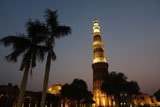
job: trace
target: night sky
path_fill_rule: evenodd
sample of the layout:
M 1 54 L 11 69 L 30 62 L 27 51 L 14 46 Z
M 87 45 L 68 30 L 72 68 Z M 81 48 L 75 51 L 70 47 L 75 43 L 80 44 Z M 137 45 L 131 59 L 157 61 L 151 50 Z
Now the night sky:
M 44 20 L 44 9 L 48 8 L 54 10 L 58 10 L 58 19 L 60 24 L 70 26 L 72 29 L 72 34 L 66 37 L 56 40 L 55 52 L 57 56 L 57 60 L 52 63 L 50 74 L 49 86 L 53 85 L 55 82 L 59 82 L 62 84 L 66 83 L 70 83 L 76 78 L 82 79 L 86 81 L 88 86 L 89 90 L 92 90 L 92 79 L 93 75 L 91 66 L 92 62 L 92 23 L 94 19 L 98 19 L 100 23 L 102 38 L 104 43 L 105 53 L 106 57 L 109 64 L 109 72 L 114 71 L 121 72 L 125 74 L 128 78 L 128 80 L 133 80 L 137 81 L 140 87 L 142 92 L 152 94 L 160 88 L 160 19 L 160 0 L 0 0 L 0 38 L 4 37 L 8 35 L 15 35 L 18 33 L 22 33 L 26 34 L 25 23 L 28 19 L 38 19 L 42 21 Z M 11 51 L 11 48 L 6 48 L 0 45 L 0 84 L 8 84 L 9 82 L 15 85 L 19 85 L 22 78 L 23 72 L 19 71 L 21 59 L 20 57 L 17 64 L 9 63 L 3 58 Z M 27 90 L 36 91 L 41 91 L 42 89 L 45 65 L 46 60 L 41 63 L 37 63 L 37 65 L 33 72 L 32 76 L 29 76 L 29 82 L 28 80 Z

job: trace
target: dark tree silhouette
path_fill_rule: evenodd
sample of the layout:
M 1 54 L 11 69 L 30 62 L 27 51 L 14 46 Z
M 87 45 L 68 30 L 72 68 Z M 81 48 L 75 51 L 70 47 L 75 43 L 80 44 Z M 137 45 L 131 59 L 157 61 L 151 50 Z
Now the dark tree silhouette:
M 80 100 L 84 98 L 86 95 L 88 91 L 87 89 L 87 85 L 86 85 L 85 81 L 78 79 L 74 79 L 71 85 L 71 90 L 72 94 L 71 92 L 71 98 L 77 100 L 77 107 L 81 106 L 80 105 Z
M 65 104 L 68 98 L 69 100 L 70 96 L 70 92 L 71 94 L 70 85 L 69 84 L 65 84 L 62 86 L 61 93 L 61 97 L 63 100 L 63 107 L 65 107 Z
M 74 79 L 72 83 L 70 84 L 65 84 L 62 86 L 61 95 L 64 100 L 64 104 L 66 99 L 75 100 L 77 101 L 77 107 L 81 106 L 80 105 L 80 100 L 90 97 L 91 97 L 91 95 L 89 91 L 87 90 L 87 86 L 86 82 L 80 79 Z
M 160 101 L 160 88 L 158 91 L 154 93 L 154 97 L 155 96 L 157 101 Z
M 137 94 L 138 94 L 140 89 L 136 81 L 127 81 L 127 77 L 122 73 L 110 72 L 106 77 L 104 83 L 103 82 L 101 89 L 102 87 L 102 91 L 108 94 L 113 95 L 116 101 L 116 103 L 119 107 L 120 106 L 120 102 L 121 98 L 119 98 L 123 96 L 121 95 L 124 94 L 130 97 L 132 97 L 132 95 Z M 132 98 L 128 99 L 128 100 L 132 100 L 130 99 Z
M 43 28 L 43 26 L 41 26 L 41 23 L 37 21 L 35 22 L 29 21 L 26 23 L 26 27 L 27 33 L 26 35 L 22 34 L 18 34 L 14 36 L 10 35 L 1 39 L 0 42 L 0 43 L 6 47 L 11 46 L 12 46 L 12 52 L 4 58 L 8 59 L 6 60 L 13 63 L 17 62 L 18 57 L 22 55 L 22 60 L 20 68 L 21 71 L 25 71 L 24 72 L 20 88 L 20 92 L 19 93 L 17 107 L 21 107 L 27 83 L 28 78 L 28 74 L 30 70 L 32 73 L 32 67 L 33 69 L 36 65 L 36 61 L 38 58 L 40 62 L 41 61 L 44 59 L 45 54 L 47 50 L 47 48 L 43 46 L 40 45 L 43 39 L 43 36 L 36 32 L 42 32 L 44 31 L 40 28 Z M 35 28 L 35 26 L 39 26 L 39 25 L 42 27 Z

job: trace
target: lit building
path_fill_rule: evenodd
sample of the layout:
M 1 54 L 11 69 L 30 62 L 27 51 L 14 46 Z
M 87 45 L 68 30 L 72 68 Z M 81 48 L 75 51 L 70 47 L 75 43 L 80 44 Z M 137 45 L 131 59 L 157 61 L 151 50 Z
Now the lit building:
M 110 96 L 106 94 L 101 91 L 101 87 L 103 83 L 104 79 L 108 73 L 108 65 L 104 52 L 104 47 L 101 37 L 100 26 L 98 22 L 98 20 L 94 20 L 93 23 L 93 61 L 92 65 L 93 73 L 93 98 L 96 103 L 95 102 L 94 107 L 101 107 L 99 106 L 103 107 L 114 106 L 113 101 L 113 97 Z
M 55 83 L 55 84 L 48 88 L 48 93 L 50 93 L 56 95 L 60 95 L 60 91 L 62 87 L 63 86 L 59 83 Z
M 160 107 L 160 102 L 157 101 L 155 96 L 151 96 L 148 94 L 144 94 L 142 93 L 140 94 L 136 96 L 135 95 L 134 101 L 134 105 L 137 106 L 143 106 L 141 107 L 145 106 L 158 107 Z

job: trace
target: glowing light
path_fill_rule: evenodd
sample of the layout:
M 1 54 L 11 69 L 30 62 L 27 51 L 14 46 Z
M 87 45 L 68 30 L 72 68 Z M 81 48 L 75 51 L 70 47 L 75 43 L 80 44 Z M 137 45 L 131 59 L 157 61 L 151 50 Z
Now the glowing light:
M 94 41 L 93 44 L 93 49 L 101 47 L 103 50 L 104 48 L 103 47 L 103 43 L 100 41 Z
M 104 98 L 102 98 L 102 102 L 104 106 L 105 104 L 106 103 Z
M 96 57 L 95 59 L 94 57 L 93 63 L 106 62 L 107 62 L 105 58 Z
M 48 91 L 52 91 L 52 88 L 49 88 Z
M 48 92 L 52 94 L 59 95 L 60 93 L 60 91 L 62 87 L 62 85 L 58 83 L 55 84 L 48 89 Z
M 141 103 L 142 106 L 144 106 L 144 103 Z

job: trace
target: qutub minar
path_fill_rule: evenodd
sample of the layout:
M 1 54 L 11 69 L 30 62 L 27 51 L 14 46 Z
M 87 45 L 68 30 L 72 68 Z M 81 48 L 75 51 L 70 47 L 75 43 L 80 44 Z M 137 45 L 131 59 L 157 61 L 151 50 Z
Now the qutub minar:
M 101 36 L 100 27 L 98 20 L 94 20 L 93 23 L 93 61 L 92 65 L 93 73 L 93 98 L 95 102 L 94 107 L 103 107 L 114 106 L 113 100 L 112 96 L 110 96 L 106 94 L 101 91 L 101 87 L 103 83 L 104 79 L 108 73 L 108 65 L 107 60 L 104 53 L 104 47 Z

